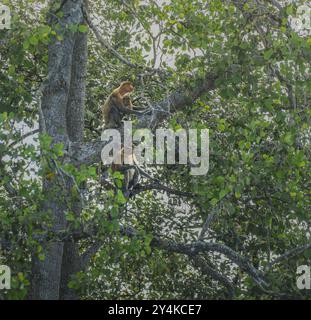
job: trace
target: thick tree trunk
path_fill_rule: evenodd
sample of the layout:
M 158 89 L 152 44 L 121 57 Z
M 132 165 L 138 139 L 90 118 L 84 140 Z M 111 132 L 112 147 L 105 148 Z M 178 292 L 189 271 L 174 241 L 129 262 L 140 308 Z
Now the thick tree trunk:
M 75 52 L 87 45 L 76 44 L 81 36 L 67 28 L 71 25 L 77 25 L 83 23 L 82 0 L 67 0 L 62 7 L 63 16 L 57 21 L 52 21 L 51 26 L 54 22 L 60 24 L 63 40 L 54 39 L 49 47 L 48 77 L 43 90 L 41 124 L 45 124 L 41 131 L 46 130 L 46 133 L 52 137 L 52 144 L 63 143 L 65 150 L 70 152 L 70 138 L 81 141 L 83 130 L 83 113 L 85 70 L 86 61 L 82 64 L 83 76 L 78 72 L 75 64 L 79 61 L 80 54 Z M 34 254 L 33 263 L 30 299 L 59 299 L 61 287 L 64 291 L 61 281 L 67 282 L 70 271 L 75 271 L 77 264 L 68 272 L 67 265 L 73 260 L 71 256 L 72 248 L 61 242 L 42 243 L 45 258 L 42 262 Z M 65 213 L 70 202 L 72 182 L 69 177 L 60 177 L 57 173 L 52 181 L 44 180 L 43 185 L 44 192 L 47 197 L 42 207 L 44 211 L 50 213 L 53 232 L 66 229 Z M 76 91 L 82 88 L 82 89 L 76 96 Z M 83 43 L 87 40 L 82 35 Z M 62 267 L 67 270 L 62 273 Z M 84 53 L 80 56 L 86 58 Z M 51 18 L 55 19 L 52 13 Z M 79 80 L 83 83 L 78 84 Z
M 71 142 L 82 142 L 84 133 L 84 113 L 85 91 L 86 66 L 87 62 L 87 33 L 76 33 L 75 45 L 73 54 L 72 67 L 71 83 L 68 103 L 67 108 L 67 131 Z M 82 269 L 82 265 L 78 244 L 71 242 L 65 242 L 64 247 L 62 267 L 61 280 L 60 299 L 69 300 L 78 299 L 74 291 L 68 287 L 68 283 L 70 280 L 71 276 Z M 82 200 L 77 198 L 73 205 L 73 209 L 76 219 L 80 216 L 82 209 Z M 82 190 L 84 186 L 80 186 Z

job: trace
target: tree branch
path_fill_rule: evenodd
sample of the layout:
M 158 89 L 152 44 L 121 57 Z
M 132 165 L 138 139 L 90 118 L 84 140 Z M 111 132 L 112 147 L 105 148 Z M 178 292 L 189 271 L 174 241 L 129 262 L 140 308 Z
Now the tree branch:
M 133 68 L 139 68 L 140 66 L 131 62 L 125 58 L 109 44 L 109 42 L 101 36 L 100 32 L 96 26 L 93 23 L 89 15 L 88 11 L 84 5 L 83 8 L 83 13 L 86 21 L 89 26 L 94 33 L 96 37 L 100 44 L 106 48 L 109 51 L 118 59 L 123 63 Z
M 184 109 L 186 107 L 190 105 L 203 94 L 215 89 L 215 83 L 218 77 L 211 73 L 209 73 L 203 78 L 194 79 L 189 83 L 179 87 L 181 88 L 159 102 L 153 104 L 152 108 L 153 114 L 147 113 L 139 117 L 138 121 L 137 128 L 154 128 L 160 125 L 163 121 L 167 119 L 168 115 Z M 92 165 L 101 161 L 100 155 L 103 148 L 107 143 L 99 140 L 82 143 L 74 143 L 72 146 L 73 152 L 72 156 L 78 164 Z
M 204 258 L 203 258 L 199 256 L 196 256 L 192 258 L 193 263 L 195 267 L 200 269 L 202 273 L 213 278 L 215 280 L 221 283 L 228 291 L 229 297 L 233 298 L 235 294 L 235 289 L 233 285 L 227 277 L 226 277 L 216 270 L 215 266 L 210 266 L 211 262 L 207 263 Z
M 23 140 L 29 137 L 38 133 L 39 133 L 40 130 L 38 129 L 31 131 L 21 136 L 20 138 L 8 145 L 8 148 L 12 148 L 22 141 Z
M 305 251 L 311 248 L 311 243 L 307 243 L 309 244 L 302 245 L 298 247 L 291 249 L 287 251 L 283 254 L 271 261 L 266 267 L 266 272 L 272 269 L 274 265 L 289 259 L 304 252 Z
M 191 244 L 187 244 L 179 243 L 169 240 L 158 237 L 154 237 L 151 243 L 151 247 L 162 249 L 172 252 L 179 253 L 187 255 L 192 258 L 200 253 L 205 252 L 217 252 L 225 256 L 239 267 L 251 277 L 258 286 L 264 290 L 267 285 L 268 284 L 264 281 L 262 272 L 256 269 L 249 260 L 243 257 L 233 250 L 227 246 L 219 243 L 198 241 Z M 136 231 L 130 227 L 119 226 L 121 233 L 129 237 L 136 237 Z
M 150 244 L 151 248 L 156 248 L 176 253 L 187 255 L 192 259 L 196 256 L 201 253 L 216 252 L 222 254 L 227 258 L 238 266 L 242 270 L 247 273 L 260 288 L 264 290 L 267 284 L 263 278 L 263 273 L 255 268 L 249 260 L 230 248 L 224 244 L 213 242 L 196 241 L 190 244 L 180 243 L 170 240 L 161 238 L 161 237 L 155 235 Z M 102 243 L 96 236 L 98 232 L 98 226 L 93 226 L 86 230 L 77 230 L 73 232 L 59 231 L 52 231 L 41 234 L 34 238 L 38 241 L 42 242 L 51 241 L 61 242 L 66 241 L 70 241 L 75 242 L 84 239 L 93 239 L 95 240 L 94 244 L 84 253 L 84 261 L 86 261 L 96 253 L 96 248 L 100 248 Z M 120 224 L 120 234 L 131 238 L 139 236 L 134 228 L 126 226 Z
M 154 190 L 164 191 L 170 194 L 178 195 L 184 197 L 188 197 L 193 198 L 194 196 L 194 195 L 188 192 L 179 191 L 163 185 L 155 183 L 151 184 L 145 185 L 140 185 L 131 192 L 131 196 L 133 196 L 145 191 Z
M 83 5 L 83 12 L 85 20 L 90 28 L 93 32 L 95 35 L 99 43 L 118 59 L 120 61 L 126 65 L 132 68 L 138 69 L 142 69 L 149 73 L 154 74 L 158 73 L 159 74 L 168 74 L 168 72 L 167 71 L 155 68 L 151 68 L 146 66 L 133 63 L 120 54 L 117 50 L 114 49 L 106 39 L 104 39 L 99 30 L 93 23 L 91 18 L 87 7 Z

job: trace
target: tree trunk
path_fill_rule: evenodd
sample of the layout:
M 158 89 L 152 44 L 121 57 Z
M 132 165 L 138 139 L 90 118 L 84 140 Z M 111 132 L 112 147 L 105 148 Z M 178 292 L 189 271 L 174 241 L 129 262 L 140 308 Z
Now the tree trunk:
M 40 122 L 46 124 L 40 128 L 42 133 L 45 129 L 52 138 L 52 146 L 58 143 L 63 143 L 65 151 L 70 152 L 71 139 L 80 141 L 83 137 L 83 107 L 85 91 L 86 35 L 82 35 L 72 32 L 68 27 L 72 25 L 78 25 L 83 22 L 82 5 L 83 0 L 67 0 L 62 7 L 63 16 L 56 21 L 55 15 L 49 14 L 50 26 L 59 22 L 61 29 L 58 33 L 64 38 L 60 41 L 55 38 L 49 46 L 48 76 L 44 87 L 42 101 L 42 112 Z M 33 254 L 33 263 L 30 299 L 56 300 L 68 296 L 64 289 L 71 272 L 75 272 L 78 265 L 76 259 L 78 253 L 74 244 L 65 244 L 59 241 L 44 243 L 42 245 L 45 260 L 40 260 Z M 66 229 L 66 221 L 65 214 L 68 209 L 68 202 L 72 204 L 71 191 L 73 181 L 68 177 L 60 176 L 55 171 L 55 177 L 50 181 L 44 178 L 43 185 L 44 193 L 47 197 L 42 206 L 42 210 L 49 213 L 52 223 L 52 231 L 58 231 Z M 80 206 L 76 211 L 81 211 Z M 63 161 L 69 160 L 64 157 Z M 76 262 L 69 266 L 74 260 Z
M 86 66 L 87 62 L 87 33 L 76 34 L 75 45 L 73 54 L 72 67 L 71 84 L 67 109 L 67 129 L 70 141 L 73 142 L 82 142 L 84 134 L 84 113 L 85 91 Z M 74 291 L 67 286 L 71 276 L 82 269 L 82 265 L 81 258 L 79 254 L 79 248 L 78 244 L 71 242 L 65 242 L 64 247 L 62 267 L 61 280 L 60 299 L 65 300 L 69 300 L 78 299 Z M 73 204 L 73 209 L 75 217 L 77 218 L 81 215 L 82 207 L 82 203 L 81 199 L 76 199 Z M 79 189 L 83 189 L 82 185 Z

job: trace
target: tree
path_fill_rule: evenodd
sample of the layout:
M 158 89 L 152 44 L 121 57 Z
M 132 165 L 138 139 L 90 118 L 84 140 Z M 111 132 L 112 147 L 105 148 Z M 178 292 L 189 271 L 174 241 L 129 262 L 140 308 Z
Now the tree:
M 13 270 L 13 290 L 5 292 L 5 298 L 55 299 L 114 298 L 306 298 L 306 293 L 295 287 L 296 267 L 306 263 L 310 257 L 310 107 L 310 66 L 311 44 L 306 35 L 293 30 L 290 20 L 301 3 L 282 6 L 276 1 L 196 1 L 177 0 L 164 2 L 150 1 L 98 1 L 67 0 L 53 1 L 47 6 L 35 7 L 28 11 L 27 1 L 13 2 L 13 29 L 3 31 L 1 90 L 6 93 L 1 99 L 2 111 L 1 115 L 0 210 L 1 253 Z M 140 117 L 134 125 L 138 128 L 209 128 L 211 138 L 210 171 L 206 176 L 191 177 L 188 166 L 148 166 L 144 167 L 154 179 L 144 178 L 132 198 L 126 199 L 121 191 L 113 192 L 110 184 L 100 178 L 98 169 L 101 151 L 106 143 L 100 140 L 99 105 L 117 84 L 130 78 L 137 88 L 134 102 L 153 111 Z M 21 123 L 29 126 L 39 124 L 38 143 L 28 144 L 23 140 L 38 132 L 37 128 L 24 136 L 20 134 Z M 122 180 L 122 175 L 117 173 L 113 179 Z M 35 26 L 30 34 L 28 27 L 31 23 Z

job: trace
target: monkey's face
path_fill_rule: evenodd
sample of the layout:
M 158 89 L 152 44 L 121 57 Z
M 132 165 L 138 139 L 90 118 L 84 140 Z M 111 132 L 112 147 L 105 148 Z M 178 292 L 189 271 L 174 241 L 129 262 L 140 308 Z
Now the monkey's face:
M 133 92 L 134 88 L 133 84 L 130 82 L 124 82 L 120 85 L 119 92 L 121 96 L 123 96 L 129 93 Z

